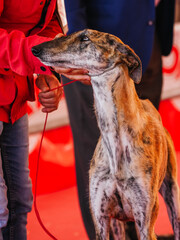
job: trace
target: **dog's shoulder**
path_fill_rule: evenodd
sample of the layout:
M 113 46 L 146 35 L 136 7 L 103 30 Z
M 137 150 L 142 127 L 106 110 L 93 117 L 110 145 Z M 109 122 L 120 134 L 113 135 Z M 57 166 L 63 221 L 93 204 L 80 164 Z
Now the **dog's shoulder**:
M 145 113 L 146 118 L 148 123 L 150 134 L 155 133 L 154 135 L 156 139 L 158 135 L 159 136 L 163 137 L 161 139 L 161 142 L 163 138 L 166 143 L 167 141 L 167 148 L 171 150 L 173 147 L 173 142 L 169 133 L 164 127 L 162 121 L 160 114 L 157 110 L 149 100 L 141 100 L 142 106 Z M 158 141 L 158 139 L 155 140 Z M 147 131 L 147 128 L 146 129 Z
M 145 112 L 154 118 L 160 121 L 161 123 L 161 117 L 159 113 L 155 107 L 153 105 L 148 99 L 144 100 L 141 100 L 142 105 L 144 112 Z

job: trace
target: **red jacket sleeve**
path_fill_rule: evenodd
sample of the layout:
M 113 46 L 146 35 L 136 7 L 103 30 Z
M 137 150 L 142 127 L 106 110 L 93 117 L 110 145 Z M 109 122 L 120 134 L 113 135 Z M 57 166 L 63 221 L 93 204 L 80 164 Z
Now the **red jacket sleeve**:
M 9 33 L 4 29 L 0 29 L 0 44 L 1 48 L 0 55 L 0 64 L 1 68 L 8 68 L 12 70 L 14 72 L 20 75 L 24 76 L 29 75 L 34 73 L 45 74 L 50 74 L 50 72 L 49 68 L 42 64 L 37 58 L 32 55 L 31 49 L 33 46 L 52 39 L 53 38 L 49 38 L 35 35 L 34 36 L 26 37 L 25 36 L 23 32 L 16 30 L 13 31 Z

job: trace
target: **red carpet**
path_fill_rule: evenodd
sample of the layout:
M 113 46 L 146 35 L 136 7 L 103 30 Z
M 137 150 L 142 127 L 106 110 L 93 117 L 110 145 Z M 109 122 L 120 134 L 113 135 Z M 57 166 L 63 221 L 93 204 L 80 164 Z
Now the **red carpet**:
M 45 195 L 39 196 L 37 200 L 38 208 L 39 211 L 44 224 L 51 233 L 59 240 L 86 240 L 88 239 L 85 232 L 81 218 L 76 191 L 76 187 L 73 187 L 66 190 L 63 190 L 58 192 Z M 37 220 L 33 208 L 33 211 L 29 214 L 28 225 L 27 227 L 28 231 L 28 240 L 48 240 L 52 239 L 43 231 Z

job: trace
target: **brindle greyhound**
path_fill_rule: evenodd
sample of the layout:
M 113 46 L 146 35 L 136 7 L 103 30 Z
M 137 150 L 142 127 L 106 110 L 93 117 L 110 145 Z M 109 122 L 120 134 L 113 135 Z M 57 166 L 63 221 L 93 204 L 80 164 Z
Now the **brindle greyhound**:
M 134 221 L 139 239 L 144 240 L 155 240 L 154 226 L 158 211 L 158 190 L 163 197 L 167 206 L 168 213 L 174 232 L 175 240 L 180 240 L 180 201 L 179 188 L 177 182 L 177 172 L 175 150 L 170 136 L 163 126 L 159 113 L 148 100 L 140 100 L 136 93 L 134 83 L 139 83 L 141 79 L 141 64 L 140 60 L 133 50 L 126 45 L 118 38 L 109 34 L 87 29 L 82 31 L 41 44 L 32 48 L 32 52 L 36 56 L 45 64 L 52 67 L 57 66 L 62 67 L 83 68 L 89 70 L 94 95 L 95 105 L 95 110 L 101 135 L 95 150 L 91 163 L 89 175 L 90 179 L 90 206 L 96 230 L 97 239 L 105 240 L 109 239 L 110 222 L 113 222 L 114 239 L 124 239 L 123 231 L 117 228 L 117 218 L 121 221 Z

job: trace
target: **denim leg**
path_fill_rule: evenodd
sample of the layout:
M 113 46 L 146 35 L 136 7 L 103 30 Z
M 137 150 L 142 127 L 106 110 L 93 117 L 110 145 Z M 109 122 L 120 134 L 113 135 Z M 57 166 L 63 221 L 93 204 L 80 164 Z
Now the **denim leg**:
M 0 145 L 0 240 L 3 240 L 1 228 L 6 226 L 8 219 L 8 213 L 7 202 L 8 204 L 7 197 L 7 187 L 5 183 L 4 176 L 2 168 L 2 164 L 1 151 L 1 142 Z M 1 136 L 3 129 L 3 122 L 0 121 L 0 138 L 1 140 Z
M 13 124 L 8 124 L 4 123 L 4 127 L 2 135 L 2 156 L 4 172 L 4 175 L 8 190 L 8 198 L 9 220 L 7 226 L 3 230 L 3 234 L 4 240 L 26 240 L 27 238 L 26 223 L 27 225 L 27 214 L 31 211 L 32 207 L 33 198 L 32 193 L 32 186 L 31 181 L 29 177 L 28 158 L 29 139 L 28 132 L 28 117 L 29 116 L 25 115 Z

